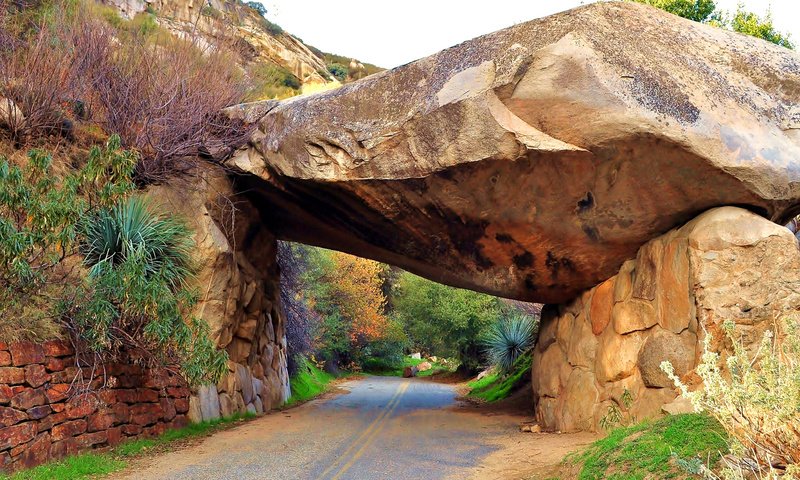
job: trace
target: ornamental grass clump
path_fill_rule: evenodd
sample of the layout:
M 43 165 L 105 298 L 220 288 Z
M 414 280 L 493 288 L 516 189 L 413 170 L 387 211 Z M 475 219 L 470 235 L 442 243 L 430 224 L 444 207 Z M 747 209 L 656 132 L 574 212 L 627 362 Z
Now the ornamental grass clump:
M 674 373 L 671 363 L 665 362 L 660 366 L 692 402 L 696 409 L 708 412 L 722 424 L 732 440 L 731 456 L 726 457 L 720 476 L 727 480 L 750 478 L 770 479 L 781 478 L 787 480 L 800 478 L 800 341 L 797 321 L 785 320 L 776 323 L 774 331 L 767 330 L 754 353 L 749 352 L 735 331 L 735 323 L 726 320 L 722 328 L 732 348 L 725 357 L 711 349 L 711 334 L 706 334 L 702 359 L 696 371 L 703 381 L 703 389 L 691 392 Z M 721 478 L 707 470 L 709 478 Z
M 485 352 L 490 362 L 503 373 L 508 373 L 517 359 L 529 350 L 533 346 L 538 325 L 535 317 L 516 312 L 499 320 L 491 326 L 484 339 Z

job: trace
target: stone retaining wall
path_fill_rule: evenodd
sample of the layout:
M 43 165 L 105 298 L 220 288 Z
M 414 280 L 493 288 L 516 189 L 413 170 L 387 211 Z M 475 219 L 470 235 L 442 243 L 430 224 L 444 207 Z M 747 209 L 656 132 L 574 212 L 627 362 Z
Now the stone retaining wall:
M 184 218 L 194 228 L 196 245 L 195 256 L 200 267 L 196 282 L 201 297 L 194 314 L 209 323 L 212 338 L 218 347 L 226 350 L 230 359 L 228 372 L 216 386 L 202 387 L 193 393 L 188 418 L 196 422 L 248 411 L 259 414 L 284 404 L 290 394 L 283 312 L 280 305 L 280 276 L 277 261 L 277 240 L 264 226 L 259 213 L 245 197 L 235 193 L 231 180 L 222 170 L 207 166 L 191 177 L 175 179 L 171 184 L 152 187 L 148 190 L 150 197 L 164 208 Z
M 724 350 L 721 323 L 733 319 L 747 346 L 756 346 L 767 328 L 773 328 L 775 319 L 796 315 L 800 302 L 800 254 L 795 237 L 785 228 L 740 208 L 724 207 L 707 212 L 686 225 L 649 242 L 640 249 L 636 258 L 623 264 L 618 274 L 566 304 L 546 306 L 542 314 L 540 336 L 534 352 L 532 375 L 536 418 L 545 429 L 563 431 L 596 430 L 611 406 L 626 411 L 622 398 L 626 391 L 632 396 L 633 404 L 627 413 L 632 418 L 641 419 L 658 415 L 679 395 L 660 367 L 662 361 L 669 360 L 684 382 L 697 387 L 700 381 L 693 371 L 699 360 L 704 332 L 712 333 L 715 349 Z
M 89 369 L 76 367 L 74 352 L 69 343 L 55 340 L 39 344 L 20 342 L 11 345 L 0 343 L 0 469 L 8 471 L 30 467 L 86 449 L 115 445 L 129 438 L 157 435 L 171 428 L 186 426 L 190 391 L 180 376 L 165 369 L 149 370 L 136 365 L 107 364 L 93 374 Z

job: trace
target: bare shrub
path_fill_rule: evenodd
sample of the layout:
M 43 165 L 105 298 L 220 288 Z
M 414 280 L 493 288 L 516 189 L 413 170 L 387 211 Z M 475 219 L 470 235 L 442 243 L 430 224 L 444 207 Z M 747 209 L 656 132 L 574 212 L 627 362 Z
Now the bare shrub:
M 20 142 L 25 136 L 52 132 L 60 132 L 64 124 L 64 119 L 61 110 L 62 99 L 73 80 L 74 72 L 71 61 L 59 39 L 54 41 L 51 29 L 45 27 L 40 29 L 38 33 L 31 36 L 25 44 L 0 53 L 0 96 L 12 101 L 18 108 L 9 108 L 6 124 L 15 140 Z
M 138 177 L 147 182 L 159 182 L 172 174 L 188 172 L 199 155 L 217 155 L 219 151 L 243 143 L 250 134 L 241 124 L 219 113 L 222 109 L 239 102 L 244 94 L 234 62 L 220 51 L 215 49 L 201 50 L 195 42 L 175 39 L 153 43 L 142 36 L 134 34 L 121 44 L 113 54 L 106 57 L 106 64 L 94 78 L 94 88 L 104 116 L 103 122 L 107 130 L 119 134 L 125 145 L 139 150 L 143 157 L 137 168 Z

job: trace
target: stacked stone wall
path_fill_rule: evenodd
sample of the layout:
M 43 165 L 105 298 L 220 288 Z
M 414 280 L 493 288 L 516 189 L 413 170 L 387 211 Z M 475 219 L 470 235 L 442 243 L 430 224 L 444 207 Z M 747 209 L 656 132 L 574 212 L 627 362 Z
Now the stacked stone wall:
M 757 346 L 765 330 L 778 328 L 775 321 L 787 316 L 796 316 L 800 301 L 800 254 L 795 237 L 786 229 L 752 213 L 738 208 L 724 207 L 707 212 L 686 225 L 649 242 L 640 249 L 636 258 L 624 263 L 618 274 L 568 303 L 546 306 L 543 311 L 540 337 L 534 351 L 532 378 L 537 421 L 546 429 L 564 431 L 597 430 L 603 417 L 612 409 L 619 409 L 625 418 L 640 419 L 687 407 L 684 401 L 674 402 L 679 393 L 660 367 L 662 361 L 670 361 L 684 382 L 697 389 L 701 384 L 694 371 L 702 352 L 702 340 L 707 332 L 712 335 L 714 350 L 726 351 L 721 325 L 728 320 L 736 322 L 736 329 L 749 347 Z M 623 396 L 631 398 L 632 404 L 629 409 Z
M 184 427 L 188 422 L 190 391 L 181 376 L 168 369 L 151 370 L 135 364 L 110 364 L 79 368 L 76 364 L 74 352 L 70 344 L 59 339 L 42 343 L 20 342 L 10 344 L 0 343 L 0 469 L 7 471 L 30 467 L 83 450 L 116 445 L 125 440 L 161 434 L 168 429 Z

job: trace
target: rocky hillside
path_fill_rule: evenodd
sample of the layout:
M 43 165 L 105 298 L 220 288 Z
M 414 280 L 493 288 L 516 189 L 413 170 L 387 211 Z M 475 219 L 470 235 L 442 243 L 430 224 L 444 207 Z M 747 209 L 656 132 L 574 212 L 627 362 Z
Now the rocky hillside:
M 117 9 L 125 20 L 152 19 L 161 27 L 177 36 L 182 37 L 196 33 L 209 42 L 222 42 L 230 47 L 240 58 L 243 66 L 252 66 L 260 63 L 278 67 L 283 76 L 277 74 L 277 83 L 296 91 L 307 85 L 319 85 L 336 84 L 336 80 L 328 71 L 325 59 L 315 53 L 299 39 L 284 31 L 277 25 L 270 22 L 256 10 L 238 1 L 220 0 L 197 1 L 193 0 L 102 0 L 102 3 Z

